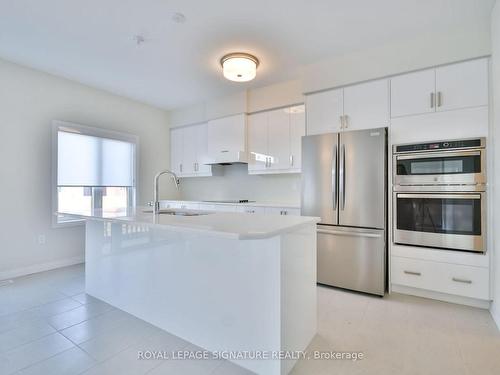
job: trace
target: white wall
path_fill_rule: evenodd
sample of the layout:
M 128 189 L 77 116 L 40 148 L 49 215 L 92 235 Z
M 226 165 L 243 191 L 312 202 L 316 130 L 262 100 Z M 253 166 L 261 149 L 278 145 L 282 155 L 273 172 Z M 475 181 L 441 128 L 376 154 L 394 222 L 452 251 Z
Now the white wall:
M 500 2 L 497 1 L 493 10 L 491 21 L 492 67 L 493 98 L 492 102 L 493 106 L 493 120 L 491 123 L 491 129 L 490 133 L 493 137 L 494 151 L 494 159 L 493 208 L 494 217 L 493 222 L 494 228 L 491 228 L 495 234 L 500 233 L 500 136 Z M 491 311 L 499 329 L 500 327 L 500 239 L 497 234 L 494 239 L 493 270 L 493 303 Z
M 280 175 L 248 175 L 247 169 L 247 165 L 232 165 L 223 167 L 223 175 L 210 177 L 186 178 L 182 179 L 181 184 L 181 198 L 187 200 L 213 200 L 244 199 L 255 200 L 261 202 L 279 203 L 300 204 L 300 175 L 296 174 Z
M 152 180 L 155 172 L 169 165 L 169 147 L 167 115 L 164 111 L 76 83 L 0 60 L 0 169 L 1 177 L 0 191 L 1 195 L 0 232 L 0 279 L 82 260 L 84 243 L 83 227 L 51 229 L 51 120 L 57 119 L 132 133 L 139 136 L 139 147 L 138 204 L 152 199 Z M 46 236 L 46 245 L 39 245 L 37 237 L 42 234 Z M 176 195 L 167 193 L 162 196 L 171 198 Z
M 376 46 L 323 60 L 316 63 L 305 66 L 303 70 L 303 89 L 305 93 L 312 92 L 329 88 L 406 72 L 481 56 L 489 55 L 491 50 L 490 43 L 490 26 L 486 24 L 479 27 L 475 24 L 473 28 L 463 28 L 449 31 L 445 33 L 422 34 L 416 38 Z

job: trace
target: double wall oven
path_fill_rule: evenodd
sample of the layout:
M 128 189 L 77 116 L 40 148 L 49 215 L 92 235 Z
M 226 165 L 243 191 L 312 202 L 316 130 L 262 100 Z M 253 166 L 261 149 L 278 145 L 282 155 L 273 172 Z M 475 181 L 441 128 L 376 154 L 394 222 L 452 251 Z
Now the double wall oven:
M 393 147 L 394 198 L 394 242 L 399 244 L 478 252 L 486 252 L 486 151 L 484 138 L 397 145 Z

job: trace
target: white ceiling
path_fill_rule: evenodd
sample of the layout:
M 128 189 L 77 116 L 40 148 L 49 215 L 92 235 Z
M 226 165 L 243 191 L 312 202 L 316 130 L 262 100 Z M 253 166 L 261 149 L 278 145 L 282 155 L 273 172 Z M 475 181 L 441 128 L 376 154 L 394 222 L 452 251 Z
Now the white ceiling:
M 252 87 L 258 87 L 296 77 L 303 65 L 353 50 L 413 37 L 423 32 L 440 32 L 487 23 L 495 0 L 252 0 L 83 0 L 0 0 L 0 57 L 161 107 L 170 109 Z M 251 52 L 261 59 L 257 80 L 249 83 L 233 83 L 222 78 L 218 63 L 219 58 L 226 53 L 236 51 Z M 183 12 L 187 21 L 181 25 L 172 21 L 174 12 Z M 133 36 L 138 34 L 145 35 L 146 42 L 137 46 Z

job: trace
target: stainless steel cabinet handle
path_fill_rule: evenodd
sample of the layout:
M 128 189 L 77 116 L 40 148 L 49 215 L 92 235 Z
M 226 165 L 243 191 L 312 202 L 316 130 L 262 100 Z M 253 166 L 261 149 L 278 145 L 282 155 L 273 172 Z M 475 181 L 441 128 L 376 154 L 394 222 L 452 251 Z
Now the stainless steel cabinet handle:
M 196 163 L 193 163 L 193 170 L 196 171 Z
M 183 170 L 183 166 L 181 162 L 179 165 L 179 169 L 181 173 Z
M 442 94 L 443 93 L 439 92 L 437 94 L 437 107 L 441 107 L 442 105 Z
M 339 115 L 340 128 L 341 130 L 344 126 L 343 115 L 341 115 L 340 117 Z
M 431 92 L 430 95 L 430 108 L 434 108 L 435 102 L 435 96 L 434 92 Z
M 292 166 L 293 168 L 294 163 L 294 159 L 293 155 L 290 155 L 290 166 Z
M 348 115 L 344 115 L 344 127 L 347 128 L 348 128 L 349 124 L 349 117 Z
M 472 284 L 472 280 L 470 280 L 458 278 L 453 277 L 452 280 L 452 281 L 462 283 L 468 284 Z
M 337 231 L 331 230 L 317 229 L 317 233 L 333 235 L 347 236 L 356 237 L 378 238 L 382 237 L 382 234 L 369 233 L 357 232 L 349 232 Z
M 410 275 L 421 276 L 421 273 L 419 272 L 404 270 L 404 273 Z

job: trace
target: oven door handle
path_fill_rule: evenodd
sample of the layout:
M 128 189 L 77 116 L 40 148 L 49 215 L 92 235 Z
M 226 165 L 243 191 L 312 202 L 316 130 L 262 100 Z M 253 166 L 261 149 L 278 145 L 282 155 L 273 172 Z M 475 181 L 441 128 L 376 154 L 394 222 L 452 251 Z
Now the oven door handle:
M 431 199 L 435 198 L 440 199 L 481 199 L 481 195 L 479 194 L 418 194 L 408 193 L 400 194 L 402 193 L 397 193 L 397 198 L 416 198 Z
M 396 155 L 396 159 L 399 160 L 424 159 L 430 158 L 447 157 L 473 156 L 481 156 L 481 150 L 469 151 L 462 151 L 464 152 L 454 151 L 450 150 L 450 151 L 435 152 L 431 151 L 427 153 L 421 152 L 423 153 L 417 153 L 401 155 Z

